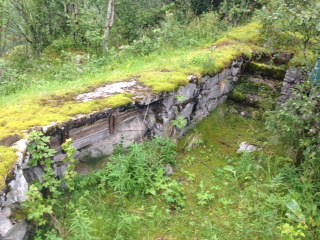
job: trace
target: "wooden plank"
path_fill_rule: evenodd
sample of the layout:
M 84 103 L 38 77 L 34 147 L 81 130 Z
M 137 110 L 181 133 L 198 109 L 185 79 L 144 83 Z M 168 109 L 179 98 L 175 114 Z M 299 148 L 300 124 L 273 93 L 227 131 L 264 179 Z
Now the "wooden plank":
M 135 110 L 134 111 L 126 112 L 117 116 L 116 115 L 115 125 L 118 125 L 131 120 L 136 117 L 142 114 L 139 111 Z
M 107 117 L 106 119 L 102 119 L 93 124 L 94 125 L 85 126 L 75 129 L 70 130 L 69 133 L 69 137 L 71 137 L 73 141 L 75 141 L 86 137 L 102 130 L 108 128 L 109 124 L 109 120 Z
M 114 134 L 115 130 L 115 115 L 111 115 L 113 116 L 110 116 L 109 123 L 109 131 L 110 135 Z
M 80 149 L 87 146 L 99 141 L 110 136 L 109 129 L 110 128 L 106 128 L 104 129 L 103 129 L 98 132 L 96 132 L 90 135 L 84 137 L 75 141 L 73 141 L 72 146 L 76 148 L 76 149 Z

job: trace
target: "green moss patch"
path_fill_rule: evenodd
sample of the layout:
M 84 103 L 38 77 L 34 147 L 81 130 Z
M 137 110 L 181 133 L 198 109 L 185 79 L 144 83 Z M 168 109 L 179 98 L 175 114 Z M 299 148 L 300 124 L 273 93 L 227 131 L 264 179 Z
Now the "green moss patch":
M 274 100 L 279 96 L 280 92 L 281 82 L 276 82 L 269 80 L 265 80 L 258 78 L 254 78 L 250 76 L 243 76 L 235 87 L 232 92 L 229 96 L 229 99 L 237 103 L 241 103 L 245 105 L 254 107 L 259 108 L 263 110 L 269 110 L 274 108 Z
M 139 83 L 140 82 L 146 86 L 151 88 L 155 93 L 167 92 L 171 92 L 178 88 L 180 86 L 189 84 L 188 83 L 187 74 L 182 72 L 160 71 L 150 71 L 152 72 L 147 72 L 143 73 L 139 79 Z
M 0 127 L 1 125 L 0 139 L 4 139 L 8 136 L 17 134 L 23 137 L 23 131 L 36 126 L 44 126 L 49 124 L 52 122 L 61 122 L 69 120 L 72 117 L 79 114 L 88 114 L 92 112 L 102 110 L 108 108 L 115 108 L 128 105 L 132 102 L 131 95 L 125 94 L 118 94 L 105 99 L 101 99 L 94 101 L 82 103 L 68 102 L 56 106 L 42 105 L 37 102 L 30 101 L 7 108 L 1 108 L 0 115 Z
M 246 70 L 250 73 L 254 74 L 258 74 L 262 76 L 263 77 L 265 77 L 278 80 L 283 80 L 285 76 L 286 70 L 283 68 L 271 65 L 262 64 L 262 63 L 251 62 L 247 65 L 247 69 Z
M 5 186 L 5 180 L 7 176 L 8 173 L 10 173 L 17 160 L 17 157 L 13 149 L 11 148 L 0 146 L 0 191 L 2 191 Z

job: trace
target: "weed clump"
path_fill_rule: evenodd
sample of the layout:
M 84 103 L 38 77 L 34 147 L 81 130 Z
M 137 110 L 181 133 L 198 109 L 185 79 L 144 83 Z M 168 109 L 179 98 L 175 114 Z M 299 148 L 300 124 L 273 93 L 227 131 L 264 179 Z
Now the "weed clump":
M 175 164 L 175 156 L 176 154 L 174 150 L 175 144 L 170 140 L 156 138 L 150 142 L 147 142 L 143 144 L 133 144 L 128 150 L 127 154 L 117 154 L 112 156 L 110 162 L 107 166 L 109 184 L 114 190 L 114 191 L 123 195 L 130 196 L 142 194 L 150 194 L 155 195 L 156 191 L 160 189 L 162 183 L 165 181 L 164 176 L 164 166 L 167 164 Z

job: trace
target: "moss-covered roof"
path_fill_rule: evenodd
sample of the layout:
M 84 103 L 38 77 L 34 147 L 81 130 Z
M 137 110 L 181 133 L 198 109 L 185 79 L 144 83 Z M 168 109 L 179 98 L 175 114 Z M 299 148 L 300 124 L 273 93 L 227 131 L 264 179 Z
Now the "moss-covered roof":
M 75 94 L 86 92 L 88 88 L 91 88 L 118 81 L 122 81 L 133 78 L 142 84 L 148 87 L 155 93 L 168 92 L 173 91 L 180 86 L 188 83 L 187 77 L 191 74 L 198 76 L 209 74 L 214 75 L 230 65 L 232 61 L 244 55 L 250 58 L 254 52 L 262 51 L 262 48 L 257 46 L 260 34 L 260 25 L 257 23 L 252 23 L 245 26 L 233 29 L 217 42 L 203 47 L 194 51 L 182 52 L 173 56 L 169 59 L 163 59 L 162 56 L 154 57 L 152 64 L 144 66 L 139 64 L 134 69 L 127 72 L 119 70 L 115 71 L 111 74 L 107 73 L 100 75 L 92 76 L 92 80 L 84 79 L 83 82 L 84 87 L 78 87 L 77 89 L 65 90 L 61 93 L 50 94 L 43 96 L 43 94 L 33 95 L 26 95 L 22 100 L 9 105 L 0 107 L 0 141 L 15 135 L 20 137 L 24 137 L 24 131 L 32 127 L 49 125 L 52 122 L 61 122 L 69 120 L 70 118 L 79 114 L 86 114 L 108 108 L 114 108 L 131 104 L 133 96 L 128 94 L 118 94 L 104 99 L 100 99 L 88 102 L 80 103 L 74 100 Z M 0 172 L 0 187 L 3 181 L 7 173 L 15 162 L 12 158 L 12 152 L 9 148 L 1 147 L 0 150 L 0 162 L 3 167 Z

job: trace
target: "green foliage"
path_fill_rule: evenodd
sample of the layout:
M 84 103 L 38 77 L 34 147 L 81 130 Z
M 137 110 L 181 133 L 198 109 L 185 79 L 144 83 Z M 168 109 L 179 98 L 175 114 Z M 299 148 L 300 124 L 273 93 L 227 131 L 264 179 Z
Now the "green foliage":
M 30 185 L 27 195 L 27 201 L 22 204 L 27 213 L 27 219 L 31 221 L 38 226 L 42 226 L 48 224 L 48 217 L 53 214 L 53 205 L 56 204 L 57 200 L 61 195 L 63 191 L 63 187 L 68 187 L 71 192 L 74 188 L 73 179 L 76 176 L 73 157 L 75 150 L 71 145 L 71 139 L 67 140 L 62 146 L 62 148 L 66 153 L 66 157 L 63 162 L 68 165 L 65 175 L 59 180 L 56 176 L 53 167 L 54 162 L 53 159 L 55 151 L 49 148 L 49 137 L 44 136 L 42 132 L 33 131 L 29 136 L 30 143 L 27 148 L 31 156 L 30 159 L 29 166 L 31 167 L 40 166 L 43 170 L 43 174 L 41 177 L 40 181 L 35 182 Z
M 71 239 L 84 239 L 93 240 L 98 238 L 93 237 L 92 234 L 93 220 L 88 217 L 88 214 L 87 210 L 83 209 L 74 209 L 74 211 L 72 215 L 71 216 L 70 224 L 70 228 L 69 230 L 71 235 Z
M 299 162 L 307 161 L 307 168 L 311 168 L 316 171 L 312 174 L 316 179 L 320 177 L 320 172 L 316 170 L 318 162 L 317 160 L 320 156 L 320 151 L 318 147 L 320 142 L 320 131 L 319 127 L 320 117 L 320 111 L 319 104 L 320 100 L 318 87 L 310 87 L 308 83 L 298 87 L 293 98 L 289 100 L 285 103 L 276 111 L 269 113 L 269 118 L 267 124 L 269 128 L 278 134 L 284 144 L 288 146 L 292 146 L 297 150 L 296 160 Z
M 176 101 L 177 99 L 178 103 L 180 103 L 184 102 L 185 99 L 184 96 L 176 96 Z
M 137 216 L 132 214 L 122 213 L 121 215 L 120 213 L 120 218 L 116 231 L 115 240 L 120 240 L 128 239 L 133 229 L 133 224 L 139 220 L 141 219 Z
M 319 106 L 320 101 L 319 94 L 320 91 L 318 87 L 310 87 L 308 83 L 298 87 L 295 92 L 294 97 L 279 107 L 278 111 L 270 112 L 269 115 L 267 125 L 279 138 L 282 144 L 291 150 L 289 153 L 293 156 L 297 167 L 297 174 L 296 178 L 301 178 L 296 181 L 300 188 L 299 194 L 296 193 L 293 198 L 300 197 L 300 201 L 296 200 L 292 200 L 286 204 L 289 211 L 286 215 L 290 223 L 284 223 L 280 228 L 283 235 L 288 239 L 299 239 L 303 237 L 315 236 L 320 233 L 316 229 L 319 223 L 319 212 L 317 209 L 319 205 L 319 201 L 314 196 L 318 193 L 320 176 L 319 167 L 320 150 L 319 149 L 320 140 L 319 123 L 320 123 Z M 302 203 L 299 206 L 298 202 Z
M 174 126 L 181 130 L 182 129 L 186 127 L 187 125 L 187 120 L 182 116 L 177 117 L 175 120 L 173 120 L 171 121 L 173 126 Z
M 263 18 L 264 28 L 271 44 L 277 48 L 280 47 L 276 45 L 285 46 L 292 46 L 291 49 L 294 49 L 298 58 L 301 56 L 299 52 L 303 54 L 301 59 L 293 59 L 296 65 L 305 65 L 310 69 L 313 63 L 314 57 L 309 58 L 310 53 L 314 52 L 317 46 L 319 39 L 320 26 L 317 20 L 320 16 L 319 5 L 318 1 L 295 0 L 285 1 L 270 1 L 263 12 Z
M 230 22 L 234 25 L 248 21 L 255 12 L 257 10 L 261 9 L 264 4 L 265 6 L 266 2 L 265 0 L 248 0 L 244 1 L 240 0 L 223 0 L 223 2 L 221 3 L 219 11 L 222 16 L 229 22 Z
M 39 226 L 46 225 L 47 221 L 46 217 L 51 214 L 53 213 L 52 205 L 54 202 L 45 200 L 41 192 L 39 192 L 43 189 L 33 184 L 29 187 L 28 193 L 28 197 L 27 202 L 23 203 L 23 207 L 27 210 L 27 216 L 28 220 L 32 221 L 38 225 Z M 57 192 L 54 193 L 57 194 Z
M 121 154 L 113 155 L 110 162 L 107 167 L 108 175 L 108 184 L 118 193 L 130 196 L 150 193 L 154 195 L 157 190 L 156 184 L 163 181 L 164 175 L 163 177 L 164 172 L 163 168 L 166 163 L 175 163 L 175 154 L 174 148 L 175 146 L 172 141 L 163 139 L 157 137 L 150 142 L 147 142 L 143 144 L 133 144 L 128 150 L 127 154 Z
M 37 229 L 34 237 L 34 240 L 42 240 L 44 238 L 48 240 L 63 240 L 63 238 L 59 237 L 54 229 L 50 230 L 52 231 L 46 231 L 48 230 L 45 231 L 41 229 Z
M 216 0 L 212 1 L 204 0 L 191 0 L 191 8 L 196 15 L 200 15 L 205 12 L 211 11 L 212 10 L 216 10 L 223 0 Z
M 216 172 L 213 180 L 218 190 L 216 194 L 221 194 L 222 188 L 224 193 L 219 200 L 223 207 L 223 212 L 233 211 L 227 215 L 231 218 L 230 223 L 234 224 L 233 234 L 242 238 L 253 239 L 249 232 L 260 232 L 259 236 L 263 239 L 276 239 L 282 236 L 286 239 L 297 239 L 303 236 L 307 239 L 311 239 L 319 233 L 316 226 L 319 218 L 319 210 L 316 210 L 320 203 L 314 197 L 308 184 L 300 180 L 300 175 L 292 164 L 292 160 L 280 157 L 268 157 L 263 155 L 243 154 L 235 161 L 230 159 L 231 164 Z M 303 202 L 303 208 L 298 205 L 297 201 Z M 240 221 L 244 221 L 246 226 L 239 224 Z M 291 199 L 294 197 L 300 198 L 296 201 Z M 236 211 L 233 210 L 238 207 L 241 207 Z M 240 192 L 235 194 L 236 190 Z M 308 212 L 308 216 L 304 214 Z
M 167 204 L 169 204 L 172 209 L 180 210 L 184 208 L 185 206 L 185 199 L 183 186 L 176 181 L 174 180 L 172 180 L 162 186 L 162 188 L 164 191 L 162 194 Z
M 195 132 L 194 133 L 187 137 L 187 139 L 185 143 L 185 145 L 184 147 L 186 151 L 191 151 L 191 150 L 201 146 L 204 145 L 203 137 L 202 134 Z
M 37 131 L 33 131 L 29 136 L 30 144 L 29 144 L 27 149 L 28 151 L 31 155 L 32 156 L 29 162 L 29 166 L 31 167 L 35 167 L 38 163 L 42 166 L 44 166 L 50 168 L 52 163 L 53 163 L 52 160 L 56 152 L 52 149 L 50 149 L 49 145 L 50 137 L 46 136 L 41 132 Z
M 66 142 L 61 145 L 62 149 L 66 154 L 65 158 L 63 159 L 63 163 L 66 164 L 67 164 L 67 169 L 64 175 L 62 180 L 65 185 L 70 191 L 74 190 L 75 187 L 74 182 L 74 178 L 75 178 L 77 174 L 75 170 L 75 161 L 74 156 L 76 152 L 76 150 L 72 145 L 71 147 L 72 141 L 71 139 L 67 139 Z
M 199 186 L 200 188 L 200 192 L 198 192 L 196 196 L 197 196 L 197 200 L 198 200 L 197 204 L 201 206 L 203 206 L 207 205 L 210 201 L 214 199 L 214 194 L 209 192 L 208 190 L 205 190 L 204 182 L 202 181 L 201 181 Z

